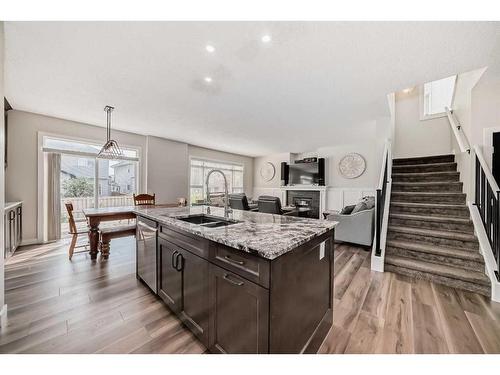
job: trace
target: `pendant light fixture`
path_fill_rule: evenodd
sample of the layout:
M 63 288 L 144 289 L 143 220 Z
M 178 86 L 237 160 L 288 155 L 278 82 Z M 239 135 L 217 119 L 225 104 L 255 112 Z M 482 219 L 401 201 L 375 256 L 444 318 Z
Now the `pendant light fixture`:
M 117 142 L 111 139 L 111 114 L 114 109 L 114 107 L 109 106 L 105 106 L 104 110 L 107 115 L 107 140 L 101 149 L 96 158 L 107 159 L 116 159 L 121 158 L 125 157 Z

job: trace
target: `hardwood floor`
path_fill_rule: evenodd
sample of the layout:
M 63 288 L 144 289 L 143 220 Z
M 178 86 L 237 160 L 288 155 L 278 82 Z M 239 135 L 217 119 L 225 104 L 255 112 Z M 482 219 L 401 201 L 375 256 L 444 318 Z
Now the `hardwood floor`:
M 176 317 L 135 278 L 135 238 L 124 238 L 112 241 L 110 260 L 93 262 L 87 254 L 76 254 L 71 262 L 67 259 L 67 242 L 21 248 L 6 263 L 6 298 L 9 308 L 8 326 L 0 335 L 0 353 L 203 353 L 206 349 L 180 322 Z M 335 256 L 335 282 L 334 325 L 320 349 L 319 353 L 500 353 L 500 304 L 491 302 L 483 296 L 389 273 L 370 272 L 370 254 L 361 248 L 337 244 Z

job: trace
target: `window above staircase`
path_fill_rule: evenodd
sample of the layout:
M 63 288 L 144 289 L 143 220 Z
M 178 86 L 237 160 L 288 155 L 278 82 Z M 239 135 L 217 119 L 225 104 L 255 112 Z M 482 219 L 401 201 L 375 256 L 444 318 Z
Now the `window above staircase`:
M 457 74 L 449 77 L 425 83 L 421 91 L 420 100 L 420 110 L 421 114 L 420 119 L 424 120 L 447 116 L 446 115 L 446 108 L 452 108 L 453 100 L 456 86 Z

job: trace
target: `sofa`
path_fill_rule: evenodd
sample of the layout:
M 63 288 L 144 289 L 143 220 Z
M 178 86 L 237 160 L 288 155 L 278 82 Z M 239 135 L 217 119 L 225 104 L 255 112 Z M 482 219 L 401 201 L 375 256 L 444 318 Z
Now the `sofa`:
M 375 216 L 374 197 L 364 197 L 355 205 L 347 206 L 340 212 L 333 212 L 327 216 L 327 220 L 339 222 L 335 229 L 335 241 L 347 242 L 371 247 L 374 234 L 374 224 Z

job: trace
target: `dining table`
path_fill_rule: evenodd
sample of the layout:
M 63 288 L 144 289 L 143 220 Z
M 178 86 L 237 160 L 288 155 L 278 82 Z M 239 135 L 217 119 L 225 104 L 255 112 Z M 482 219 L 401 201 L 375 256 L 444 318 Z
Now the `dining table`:
M 124 220 L 136 218 L 135 210 L 137 206 L 118 206 L 116 207 L 109 207 L 89 208 L 83 209 L 83 213 L 87 219 L 89 227 L 89 233 L 88 231 L 90 252 L 91 259 L 96 259 L 99 251 L 99 243 L 100 229 L 99 227 L 102 222 Z M 141 207 L 178 207 L 178 204 L 158 204 L 156 205 L 144 205 Z

